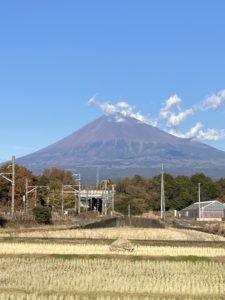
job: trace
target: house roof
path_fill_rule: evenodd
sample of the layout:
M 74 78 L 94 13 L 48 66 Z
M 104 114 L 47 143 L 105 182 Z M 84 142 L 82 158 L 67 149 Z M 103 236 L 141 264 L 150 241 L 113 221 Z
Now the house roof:
M 210 201 L 206 201 L 200 202 L 200 209 L 206 211 L 224 211 L 225 209 L 225 205 L 222 203 L 216 200 L 212 200 Z M 189 211 L 198 210 L 199 208 L 199 202 L 196 202 L 181 210 L 182 211 Z

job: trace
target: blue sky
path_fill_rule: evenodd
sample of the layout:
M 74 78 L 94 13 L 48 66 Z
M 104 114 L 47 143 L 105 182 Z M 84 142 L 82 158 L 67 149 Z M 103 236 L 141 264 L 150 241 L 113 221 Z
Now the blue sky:
M 40 149 L 70 134 L 101 115 L 103 111 L 108 113 L 107 105 L 111 104 L 115 109 L 134 115 L 138 112 L 144 120 L 176 135 L 195 138 L 225 151 L 225 55 L 225 20 L 224 16 L 225 1 L 221 0 L 182 0 L 139 0 L 67 0 L 63 1 L 51 0 L 26 1 L 9 0 L 0 2 L 0 107 L 1 113 L 0 142 L 0 162 L 9 159 L 13 154 L 18 157 Z

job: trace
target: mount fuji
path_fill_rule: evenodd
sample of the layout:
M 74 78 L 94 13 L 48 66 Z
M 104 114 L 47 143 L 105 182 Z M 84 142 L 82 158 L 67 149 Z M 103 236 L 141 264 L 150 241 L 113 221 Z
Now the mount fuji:
M 197 172 L 203 172 L 210 176 L 215 177 L 225 176 L 225 152 L 214 148 L 205 144 L 192 139 L 185 139 L 174 136 L 155 127 L 143 123 L 132 117 L 126 117 L 118 115 L 104 115 L 75 132 L 57 142 L 38 151 L 18 159 L 17 162 L 23 165 L 36 173 L 40 173 L 47 168 L 56 167 L 79 172 L 84 179 L 88 181 L 94 179 L 96 173 L 96 169 L 99 168 L 101 177 L 105 178 L 109 177 L 113 178 L 138 174 L 147 176 L 151 176 L 159 173 L 161 169 L 161 164 L 163 163 L 167 172 L 173 174 L 189 175 Z

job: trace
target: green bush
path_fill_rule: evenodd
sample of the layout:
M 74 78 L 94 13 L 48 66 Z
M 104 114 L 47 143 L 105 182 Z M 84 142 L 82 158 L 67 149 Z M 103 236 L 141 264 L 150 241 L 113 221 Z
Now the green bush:
M 49 207 L 42 206 L 38 206 L 34 208 L 33 209 L 33 214 L 35 218 L 35 219 L 38 223 L 49 224 L 51 223 L 51 216 L 52 218 L 51 212 L 51 208 Z

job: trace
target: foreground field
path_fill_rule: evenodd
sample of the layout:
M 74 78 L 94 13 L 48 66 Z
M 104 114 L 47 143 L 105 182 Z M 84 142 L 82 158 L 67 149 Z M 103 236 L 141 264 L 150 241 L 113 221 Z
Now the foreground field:
M 108 245 L 96 244 L 73 244 L 37 243 L 16 243 L 13 242 L 9 243 L 0 243 L 0 254 L 8 255 L 16 254 L 14 255 L 23 254 L 42 254 L 40 255 L 48 254 L 77 255 L 107 255 L 118 254 L 126 256 L 148 256 L 152 257 L 169 256 L 188 256 L 213 257 L 225 257 L 225 248 L 207 247 L 197 247 L 193 246 L 189 247 L 175 246 L 150 246 L 134 245 L 134 251 L 130 252 L 111 252 Z
M 6 229 L 1 229 L 0 248 L 0 300 L 125 300 L 175 300 L 182 299 L 186 300 L 203 299 L 214 300 L 225 299 L 225 241 L 223 237 L 195 231 L 182 230 L 173 228 L 161 229 L 146 229 L 128 228 L 92 229 L 51 230 L 51 226 L 37 230 L 27 231 L 23 229 L 14 231 Z M 119 251 L 114 252 L 110 251 L 111 240 L 124 237 L 131 240 L 134 250 L 130 252 Z
M 51 230 L 35 230 L 31 232 L 21 231 L 8 232 L 3 230 L 0 233 L 0 237 L 16 237 L 39 238 L 59 238 L 82 239 L 111 239 L 124 238 L 134 240 L 169 240 L 192 241 L 225 241 L 225 237 L 197 231 L 193 230 L 189 230 L 173 228 L 160 229 L 148 228 L 144 228 L 120 227 L 118 228 L 112 228 L 90 229 Z
M 0 259 L 0 281 L 1 285 L 0 290 L 0 299 L 6 299 L 9 294 L 14 294 L 14 298 L 7 298 L 9 299 L 109 299 L 186 299 L 191 299 L 195 297 L 198 299 L 220 299 L 225 293 L 225 271 L 224 264 L 217 262 L 208 262 L 200 261 L 195 263 L 189 262 L 138 260 L 108 259 L 74 259 L 42 257 L 4 257 Z M 22 298 L 25 293 L 27 293 L 27 298 Z

